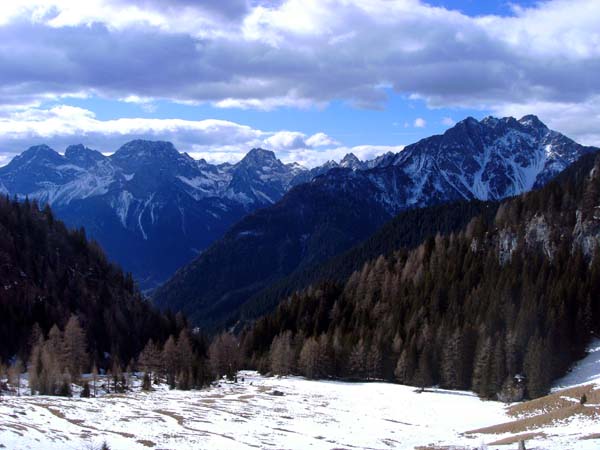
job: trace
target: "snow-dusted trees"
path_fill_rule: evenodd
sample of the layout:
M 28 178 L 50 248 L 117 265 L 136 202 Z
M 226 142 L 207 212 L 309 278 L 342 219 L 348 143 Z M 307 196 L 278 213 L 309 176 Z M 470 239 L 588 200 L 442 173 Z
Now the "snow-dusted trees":
M 231 380 L 235 379 L 238 370 L 240 365 L 241 359 L 239 344 L 236 338 L 231 333 L 222 333 L 214 338 L 209 348 L 209 356 L 210 364 L 214 374 L 218 378 L 225 376 Z

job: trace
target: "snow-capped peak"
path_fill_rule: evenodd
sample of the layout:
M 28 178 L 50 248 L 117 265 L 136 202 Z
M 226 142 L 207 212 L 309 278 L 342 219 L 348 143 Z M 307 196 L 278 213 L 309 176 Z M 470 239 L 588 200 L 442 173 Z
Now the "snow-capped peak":
M 531 115 L 526 115 L 521 118 L 518 122 L 522 125 L 524 126 L 542 130 L 548 130 L 548 127 L 535 115 L 529 114 Z
M 355 170 L 363 169 L 364 167 L 364 163 L 360 160 L 353 153 L 349 153 L 344 156 L 344 158 L 340 161 L 339 166 L 345 168 L 349 168 Z

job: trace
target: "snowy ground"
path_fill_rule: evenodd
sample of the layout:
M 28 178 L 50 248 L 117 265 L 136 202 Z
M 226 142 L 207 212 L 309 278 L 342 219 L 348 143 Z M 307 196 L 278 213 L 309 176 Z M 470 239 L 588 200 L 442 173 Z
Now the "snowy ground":
M 482 446 L 508 437 L 512 434 L 469 434 L 465 431 L 516 420 L 507 414 L 506 406 L 498 402 L 482 401 L 470 393 L 438 390 L 418 394 L 412 387 L 381 383 L 354 383 L 311 381 L 296 377 L 266 378 L 252 372 L 243 372 L 244 381 L 237 384 L 224 383 L 203 391 L 171 391 L 162 386 L 152 393 L 134 392 L 123 395 L 108 395 L 93 399 L 45 397 L 3 397 L 0 401 L 0 449 L 73 450 L 95 448 L 105 440 L 113 450 L 162 449 L 184 450 L 189 449 L 412 449 L 419 446 L 435 446 L 452 445 L 462 448 L 516 449 L 516 444 L 501 447 L 494 445 Z M 598 449 L 600 444 L 598 439 L 581 441 L 579 437 L 600 432 L 598 417 L 573 417 L 543 429 L 546 434 L 528 442 L 527 449 Z M 600 355 L 599 350 L 592 352 L 560 385 L 565 386 L 593 380 L 595 367 Z M 275 390 L 282 391 L 283 396 L 272 395 Z
M 53 397 L 28 397 L 4 399 L 0 405 L 0 443 L 11 449 L 82 449 L 106 440 L 113 449 L 123 450 L 155 448 L 168 449 L 266 449 L 399 448 L 411 449 L 418 445 L 440 442 L 464 443 L 476 447 L 480 442 L 479 438 L 459 436 L 461 432 L 506 420 L 501 403 L 483 402 L 469 393 L 443 391 L 418 394 L 410 387 L 381 383 L 349 383 L 310 381 L 294 377 L 280 379 L 263 377 L 246 371 L 243 384 L 222 384 L 209 390 L 188 392 L 163 390 L 147 394 L 140 392 L 124 395 L 109 395 L 96 399 L 61 399 Z M 283 392 L 283 396 L 272 395 L 274 389 Z
M 587 352 L 588 352 L 587 357 L 575 364 L 570 372 L 564 377 L 556 382 L 553 391 L 584 384 L 594 383 L 600 385 L 600 339 L 595 338 L 588 347 Z

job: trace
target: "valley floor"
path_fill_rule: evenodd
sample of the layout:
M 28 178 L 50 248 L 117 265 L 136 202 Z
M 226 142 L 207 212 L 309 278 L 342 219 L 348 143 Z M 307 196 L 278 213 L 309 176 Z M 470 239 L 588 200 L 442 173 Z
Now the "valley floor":
M 306 380 L 298 377 L 274 378 L 263 377 L 254 372 L 242 372 L 239 383 L 224 383 L 202 391 L 171 391 L 164 385 L 150 393 L 136 392 L 120 395 L 107 395 L 94 399 L 68 399 L 40 396 L 0 397 L 0 449 L 73 450 L 97 448 L 105 440 L 112 450 L 157 449 L 391 449 L 461 449 L 465 448 L 516 449 L 519 436 L 527 438 L 527 449 L 597 449 L 600 445 L 599 401 L 600 395 L 599 379 L 591 376 L 590 368 L 600 359 L 600 344 L 562 383 L 562 388 L 586 382 L 586 386 L 552 394 L 546 398 L 508 407 L 500 402 L 482 401 L 471 393 L 431 389 L 419 394 L 412 387 L 383 383 L 350 383 Z M 577 396 L 583 388 L 589 395 L 590 404 L 581 407 Z M 494 442 L 510 444 L 483 446 Z

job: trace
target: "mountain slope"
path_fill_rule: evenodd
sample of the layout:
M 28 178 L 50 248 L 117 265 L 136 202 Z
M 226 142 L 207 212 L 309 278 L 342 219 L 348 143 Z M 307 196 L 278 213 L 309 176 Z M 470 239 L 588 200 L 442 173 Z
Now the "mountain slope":
M 248 299 L 241 309 L 240 318 L 246 323 L 274 309 L 281 299 L 312 284 L 325 279 L 340 282 L 345 282 L 353 272 L 361 269 L 364 264 L 380 255 L 388 256 L 400 248 L 414 248 L 428 238 L 460 231 L 475 217 L 481 215 L 491 219 L 495 216 L 499 202 L 483 202 L 474 200 L 469 202 L 455 202 L 423 208 L 412 209 L 401 213 L 385 224 L 369 237 L 350 249 L 323 262 L 315 264 L 307 264 L 258 292 Z
M 376 201 L 369 203 L 354 197 L 351 192 L 361 191 L 368 187 L 350 180 L 347 193 L 332 193 L 318 178 L 311 185 L 310 190 L 304 185 L 294 188 L 277 204 L 249 215 L 232 227 L 224 236 L 190 264 L 179 270 L 166 286 L 158 288 L 156 297 L 160 306 L 185 311 L 194 323 L 206 326 L 213 320 L 222 320 L 236 310 L 254 293 L 298 267 L 300 260 L 307 264 L 327 259 L 354 244 L 374 231 L 388 216 Z
M 97 244 L 88 242 L 83 231 L 69 231 L 53 214 L 47 206 L 42 212 L 35 203 L 10 201 L 0 197 L 0 343 L 0 360 L 6 361 L 16 355 L 26 361 L 35 324 L 39 326 L 42 333 L 46 334 L 54 324 L 63 329 L 72 313 L 77 315 L 87 334 L 87 347 L 96 362 L 104 361 L 109 353 L 124 363 L 139 353 L 149 338 L 162 341 L 178 329 L 175 320 L 157 312 L 138 292 L 131 277 L 109 262 Z
M 237 164 L 212 165 L 203 160 L 197 161 L 185 154 L 179 153 L 170 143 L 135 140 L 124 145 L 110 157 L 80 145 L 68 147 L 63 157 L 45 145 L 33 147 L 13 159 L 7 166 L 0 168 L 0 191 L 21 198 L 28 197 L 51 205 L 57 216 L 73 227 L 85 227 L 89 234 L 100 242 L 110 257 L 131 271 L 144 288 L 153 287 L 170 276 L 177 268 L 186 263 L 226 231 L 229 226 L 249 212 L 277 201 L 293 184 L 293 179 L 308 171 L 297 164 L 282 164 L 272 152 L 254 148 Z
M 292 366 L 311 377 L 341 376 L 363 379 L 387 379 L 420 386 L 440 384 L 446 388 L 474 390 L 483 397 L 513 401 L 545 395 L 556 377 L 561 376 L 574 361 L 582 356 L 593 334 L 599 333 L 600 302 L 600 157 L 588 154 L 544 188 L 502 202 L 493 218 L 483 214 L 475 218 L 459 233 L 427 239 L 417 248 L 409 251 L 402 249 L 387 257 L 382 255 L 367 263 L 343 284 L 324 281 L 281 302 L 276 311 L 257 322 L 246 336 L 245 347 L 255 363 L 267 370 L 269 364 L 289 371 Z M 288 354 L 300 355 L 297 366 L 284 358 Z
M 158 306 L 184 310 L 198 323 L 211 326 L 239 317 L 238 307 L 268 286 L 293 272 L 324 261 L 356 244 L 373 232 L 386 221 L 406 209 L 462 200 L 497 200 L 541 186 L 581 156 L 596 149 L 579 145 L 561 134 L 550 130 L 534 116 L 526 116 L 520 120 L 487 118 L 479 122 L 471 118 L 465 119 L 442 135 L 428 138 L 407 147 L 396 155 L 384 155 L 373 168 L 363 170 L 355 168 L 333 168 L 309 183 L 297 186 L 278 203 L 247 217 L 230 231 L 224 239 L 216 243 L 204 254 L 179 272 L 155 294 L 155 300 Z M 354 227 L 353 217 L 369 218 Z M 356 162 L 349 156 L 345 163 L 351 166 Z M 285 257 L 275 257 L 287 248 Z M 239 239 L 239 233 L 243 233 L 244 239 Z M 340 211 L 351 207 L 352 211 Z M 218 284 L 212 280 L 224 280 Z

